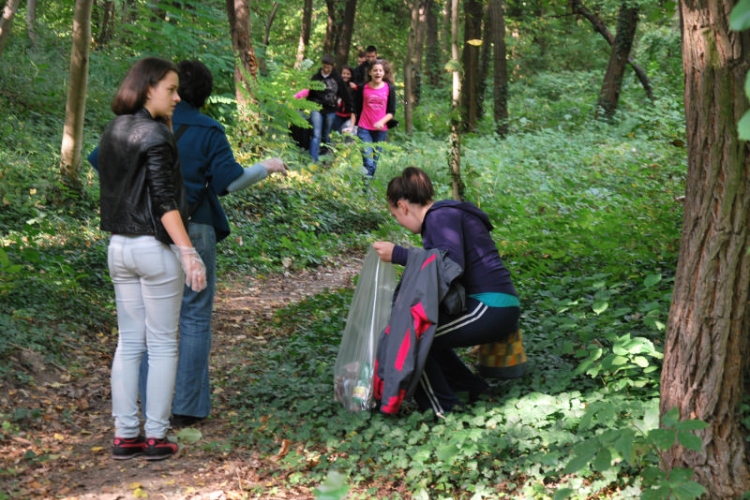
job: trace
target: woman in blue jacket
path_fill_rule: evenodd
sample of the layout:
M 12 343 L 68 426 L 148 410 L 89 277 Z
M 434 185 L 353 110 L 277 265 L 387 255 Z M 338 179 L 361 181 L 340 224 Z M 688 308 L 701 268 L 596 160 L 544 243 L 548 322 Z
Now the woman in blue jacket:
M 451 200 L 433 201 L 434 190 L 429 176 L 419 168 L 409 167 L 388 183 L 387 197 L 390 210 L 400 225 L 416 234 L 421 234 L 424 248 L 443 250 L 448 258 L 460 266 L 464 272 L 456 281 L 465 288 L 467 311 L 453 315 L 440 311 L 436 333 L 415 396 L 421 410 L 433 409 L 437 415 L 449 412 L 458 402 L 457 392 L 468 392 L 471 401 L 488 389 L 488 384 L 468 368 L 454 351 L 455 347 L 465 347 L 503 341 L 517 331 L 520 314 L 520 303 L 509 272 L 504 265 L 490 233 L 492 226 L 487 215 L 472 203 Z M 382 261 L 404 265 L 407 261 L 409 249 L 388 242 L 380 241 L 373 244 Z

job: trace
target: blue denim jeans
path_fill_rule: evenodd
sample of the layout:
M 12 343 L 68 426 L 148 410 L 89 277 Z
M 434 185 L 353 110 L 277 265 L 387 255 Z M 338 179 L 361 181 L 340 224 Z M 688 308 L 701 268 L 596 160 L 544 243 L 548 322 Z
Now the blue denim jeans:
M 112 235 L 108 249 L 108 265 L 115 292 L 119 336 L 111 371 L 112 410 L 115 421 L 115 437 L 131 438 L 139 435 L 140 421 L 138 415 L 139 367 L 148 352 L 148 376 L 142 379 L 142 395 L 148 395 L 148 402 L 142 400 L 146 421 L 144 429 L 147 437 L 164 438 L 168 429 L 177 365 L 177 336 L 180 307 L 185 279 L 180 263 L 171 249 L 151 236 L 134 236 Z
M 363 164 L 365 176 L 368 178 L 374 177 L 380 153 L 383 149 L 377 145 L 375 148 L 365 145 L 362 150 Z M 385 130 L 378 131 L 365 129 L 361 127 L 357 129 L 357 135 L 364 144 L 369 144 L 387 141 L 387 131 Z
M 336 116 L 335 112 L 315 111 L 311 111 L 309 120 L 311 124 L 312 128 L 310 143 L 310 154 L 314 162 L 318 162 L 321 143 L 326 144 L 330 143 L 330 134 L 333 127 L 333 123 Z
M 210 412 L 209 358 L 212 340 L 211 321 L 216 282 L 216 237 L 213 225 L 189 223 L 188 230 L 191 241 L 201 257 L 206 267 L 207 285 L 205 289 L 197 293 L 185 285 L 179 320 L 180 333 L 179 340 L 179 354 L 177 368 L 177 375 L 172 406 L 172 414 L 206 418 Z M 149 367 L 141 365 L 141 380 L 144 381 Z

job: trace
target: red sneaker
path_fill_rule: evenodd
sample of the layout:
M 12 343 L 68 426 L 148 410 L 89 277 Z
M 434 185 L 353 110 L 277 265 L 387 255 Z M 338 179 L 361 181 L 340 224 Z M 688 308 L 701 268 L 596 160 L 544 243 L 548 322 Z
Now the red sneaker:
M 177 444 L 169 441 L 165 438 L 147 438 L 145 445 L 145 458 L 148 460 L 162 460 L 170 457 L 176 453 L 179 448 Z
M 142 435 L 134 438 L 125 438 L 115 437 L 112 454 L 112 458 L 116 460 L 126 460 L 143 454 L 146 449 L 146 440 Z

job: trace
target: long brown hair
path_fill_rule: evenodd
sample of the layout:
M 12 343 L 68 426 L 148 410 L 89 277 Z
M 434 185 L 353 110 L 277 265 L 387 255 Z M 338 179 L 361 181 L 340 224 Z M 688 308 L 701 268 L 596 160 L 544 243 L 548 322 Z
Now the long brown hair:
M 147 57 L 136 62 L 129 70 L 111 103 L 111 109 L 117 115 L 132 114 L 144 106 L 148 96 L 149 88 L 157 85 L 171 71 L 179 75 L 178 67 L 171 61 L 155 57 Z
M 379 64 L 383 67 L 384 72 L 383 81 L 384 81 L 393 85 L 394 83 L 394 79 L 392 70 L 390 62 L 388 60 L 379 58 L 374 61 L 368 66 L 367 73 L 367 82 L 371 81 L 370 71 L 374 65 Z

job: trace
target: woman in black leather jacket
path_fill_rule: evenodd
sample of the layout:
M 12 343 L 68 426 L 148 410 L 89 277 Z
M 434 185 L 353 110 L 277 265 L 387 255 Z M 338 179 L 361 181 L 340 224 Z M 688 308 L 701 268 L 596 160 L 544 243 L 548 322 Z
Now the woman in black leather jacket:
M 186 233 L 187 205 L 177 151 L 171 129 L 171 117 L 175 106 L 180 100 L 177 91 L 179 81 L 177 67 L 170 61 L 153 57 L 140 60 L 130 69 L 112 102 L 112 109 L 117 116 L 105 129 L 99 144 L 101 229 L 112 233 L 108 251 L 108 265 L 116 296 L 119 336 L 111 373 L 113 412 L 116 427 L 112 458 L 126 459 L 143 454 L 151 461 L 167 458 L 177 452 L 177 445 L 166 439 L 176 374 L 178 321 L 184 282 L 197 292 L 205 287 L 205 268 Z M 138 378 L 141 359 L 147 351 L 149 357 L 145 433 L 145 437 L 141 434 L 138 407 Z

